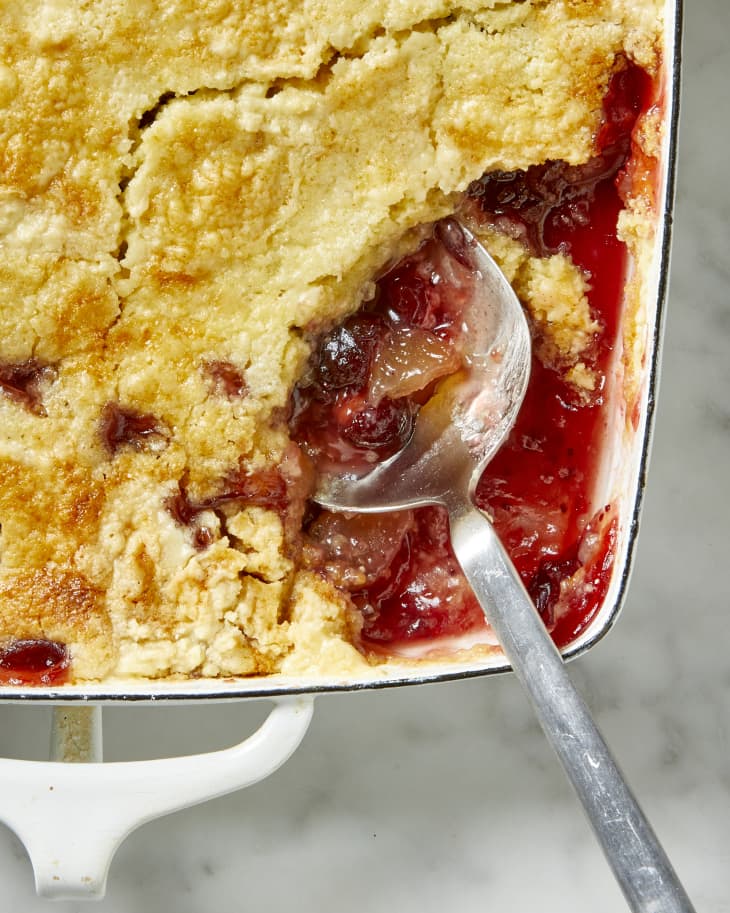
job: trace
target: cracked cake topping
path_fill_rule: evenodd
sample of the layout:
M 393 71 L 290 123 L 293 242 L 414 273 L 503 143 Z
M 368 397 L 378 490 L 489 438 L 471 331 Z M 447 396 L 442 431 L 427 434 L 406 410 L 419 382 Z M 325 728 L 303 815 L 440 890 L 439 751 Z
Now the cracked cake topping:
M 43 683 L 137 676 L 364 675 L 405 632 L 434 636 L 481 625 L 449 559 L 446 529 L 436 512 L 367 521 L 329 518 L 308 505 L 317 453 L 329 446 L 338 458 L 378 459 L 403 443 L 423 395 L 458 363 L 458 341 L 418 256 L 428 226 L 458 209 L 497 260 L 525 305 L 535 336 L 537 386 L 513 447 L 536 453 L 540 476 L 569 472 L 564 485 L 536 491 L 535 468 L 507 479 L 504 455 L 480 488 L 481 503 L 493 514 L 548 622 L 564 640 L 591 611 L 582 604 L 610 557 L 611 513 L 591 519 L 584 463 L 564 464 L 564 416 L 577 414 L 578 437 L 597 427 L 609 350 L 622 335 L 629 415 L 642 336 L 639 278 L 631 278 L 619 327 L 623 270 L 602 273 L 581 228 L 605 224 L 616 265 L 627 252 L 640 266 L 652 244 L 652 177 L 662 122 L 656 105 L 662 25 L 655 0 L 467 0 L 380 0 L 369 4 L 157 0 L 147 5 L 33 0 L 0 8 L 0 642 L 0 667 L 31 670 L 23 680 Z M 537 553 L 526 547 L 531 528 L 550 532 Z M 432 614 L 421 611 L 428 586 L 441 594 Z M 337 442 L 325 430 L 336 405 Z

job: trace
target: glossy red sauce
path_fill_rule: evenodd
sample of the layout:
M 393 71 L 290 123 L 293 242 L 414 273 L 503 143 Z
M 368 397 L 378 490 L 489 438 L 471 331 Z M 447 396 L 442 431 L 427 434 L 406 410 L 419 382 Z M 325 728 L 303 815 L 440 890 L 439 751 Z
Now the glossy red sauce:
M 66 646 L 58 642 L 39 639 L 28 639 L 10 642 L 0 648 L 0 683 L 11 684 L 49 685 L 62 684 L 68 678 L 70 658 Z
M 583 598 L 570 598 L 557 619 L 553 616 L 562 583 L 582 565 L 577 556 L 585 533 L 589 498 L 602 443 L 605 403 L 601 394 L 582 405 L 557 373 L 544 367 L 535 358 L 530 386 L 513 433 L 487 469 L 478 488 L 477 502 L 494 516 L 496 528 L 559 645 L 568 644 L 589 622 L 601 604 L 609 579 L 615 523 L 604 517 L 603 536 L 591 556 L 591 564 L 603 568 L 599 580 Z M 593 361 L 600 376 L 605 377 L 616 340 L 627 260 L 625 245 L 616 236 L 617 218 L 623 206 L 622 195 L 626 183 L 625 171 L 631 151 L 631 132 L 640 113 L 649 107 L 654 87 L 649 75 L 634 65 L 615 75 L 604 103 L 604 124 L 598 136 L 599 156 L 586 166 L 566 170 L 578 185 L 558 195 L 557 206 L 548 207 L 542 225 L 541 241 L 544 252 L 565 250 L 590 279 L 589 300 L 593 315 L 601 323 Z M 590 178 L 581 180 L 580 168 L 586 169 Z
M 512 434 L 482 476 L 477 495 L 478 504 L 493 516 L 495 527 L 558 645 L 569 644 L 586 626 L 602 603 L 611 577 L 617 525 L 609 504 L 594 517 L 590 516 L 590 500 L 604 432 L 604 391 L 599 388 L 587 402 L 555 372 L 535 358 L 528 393 Z M 565 251 L 590 279 L 589 303 L 600 327 L 590 359 L 599 377 L 605 379 L 618 330 L 627 259 L 625 246 L 615 235 L 624 192 L 635 177 L 627 169 L 632 148 L 631 132 L 640 113 L 648 108 L 655 88 L 650 77 L 630 63 L 613 77 L 604 104 L 604 121 L 597 139 L 598 155 L 581 167 L 553 161 L 521 172 L 487 174 L 470 188 L 466 204 L 470 214 L 520 239 L 538 256 Z M 405 323 L 454 344 L 458 304 L 449 299 L 448 288 L 432 277 L 439 272 L 428 246 L 444 240 L 437 238 L 380 279 L 374 304 L 325 337 L 315 357 L 313 376 L 296 391 L 292 431 L 320 466 L 359 466 L 397 451 L 409 433 L 415 404 L 412 395 L 374 405 L 369 394 L 374 365 L 397 325 Z M 333 518 L 325 512 L 316 514 L 309 528 L 310 561 L 348 590 L 363 616 L 363 645 L 388 651 L 415 640 L 456 635 L 484 627 L 484 617 L 452 554 L 445 513 L 436 507 L 414 511 L 380 530 L 376 547 L 383 560 L 370 563 L 363 580 L 341 572 L 341 559 L 360 557 L 368 536 L 374 544 L 373 520 Z M 359 438 L 351 431 L 358 419 L 373 432 Z
M 493 516 L 495 527 L 558 645 L 569 644 L 587 625 L 601 604 L 610 581 L 617 527 L 609 505 L 592 517 L 590 501 L 605 427 L 604 390 L 598 389 L 587 402 L 555 372 L 535 359 L 529 389 L 514 430 L 483 476 L 477 491 L 477 503 Z M 590 358 L 598 376 L 605 379 L 618 330 L 627 254 L 615 231 L 623 197 L 637 170 L 630 162 L 631 134 L 639 114 L 649 108 L 654 90 L 653 82 L 639 67 L 629 64 L 612 78 L 604 105 L 604 121 L 597 139 L 597 156 L 581 167 L 555 161 L 520 172 L 487 174 L 470 188 L 466 203 L 469 214 L 517 237 L 540 257 L 562 250 L 582 269 L 590 281 L 589 303 L 600 328 Z M 452 342 L 455 308 L 443 286 L 429 280 L 430 254 L 406 259 L 379 281 L 376 303 L 325 338 L 315 358 L 313 377 L 296 391 L 292 429 L 320 467 L 362 461 L 362 448 L 371 448 L 370 463 L 397 450 L 410 430 L 414 401 L 408 396 L 373 407 L 368 384 L 377 355 L 399 321 Z M 360 553 L 365 530 L 357 518 L 333 521 L 325 512 L 316 516 L 309 529 L 310 559 L 350 592 L 363 617 L 363 645 L 387 651 L 414 640 L 461 634 L 484 626 L 484 617 L 452 554 L 444 512 L 432 507 L 414 512 L 380 536 L 377 547 L 386 558 L 362 578 L 338 575 L 339 559 Z M 362 410 L 372 435 L 358 439 L 350 430 Z M 375 408 L 388 414 L 371 416 Z

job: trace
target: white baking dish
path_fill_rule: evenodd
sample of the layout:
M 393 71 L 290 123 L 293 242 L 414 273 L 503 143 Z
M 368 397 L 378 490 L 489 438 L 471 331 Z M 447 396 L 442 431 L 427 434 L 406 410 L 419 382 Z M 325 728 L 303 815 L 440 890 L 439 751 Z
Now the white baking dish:
M 97 898 L 103 896 L 109 863 L 117 846 L 131 830 L 150 819 L 254 783 L 272 772 L 291 755 L 305 734 L 317 693 L 451 680 L 509 671 L 503 657 L 498 653 L 475 661 L 424 660 L 417 666 L 393 662 L 357 679 L 283 677 L 169 682 L 142 681 L 48 687 L 0 686 L 0 700 L 18 703 L 35 702 L 55 705 L 55 749 L 53 762 L 0 760 L 0 818 L 16 832 L 31 854 L 39 894 L 55 897 Z M 616 555 L 611 583 L 599 612 L 564 654 L 569 659 L 591 648 L 616 622 L 628 584 L 635 547 L 649 452 L 660 357 L 663 305 L 667 289 L 678 115 L 681 32 L 681 0 L 667 0 L 665 50 L 665 129 L 658 190 L 657 229 L 646 297 L 646 332 L 639 417 L 628 434 L 619 396 L 615 398 L 614 432 L 606 447 L 605 484 L 597 501 L 616 504 L 618 516 Z M 111 703 L 216 701 L 270 698 L 276 706 L 258 732 L 231 749 L 192 757 L 125 763 L 101 764 L 100 737 L 101 705 Z

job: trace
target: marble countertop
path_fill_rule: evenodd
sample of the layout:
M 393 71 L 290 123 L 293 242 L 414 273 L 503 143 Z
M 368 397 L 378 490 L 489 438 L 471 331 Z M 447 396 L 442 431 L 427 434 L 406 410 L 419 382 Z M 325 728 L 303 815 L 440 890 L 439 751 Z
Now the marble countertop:
M 301 913 L 525 911 L 615 913 L 626 907 L 579 808 L 512 676 L 444 685 L 319 698 L 311 730 L 293 759 L 268 780 L 241 792 L 146 825 L 126 839 L 112 864 L 108 897 L 93 908 L 106 913 L 143 913 L 293 909 Z M 636 566 L 622 620 L 605 641 L 570 667 L 694 901 L 698 911 L 730 912 L 730 640 L 728 636 L 728 514 L 730 510 L 730 308 L 727 246 L 730 239 L 730 183 L 727 179 L 730 4 L 722 0 L 690 0 L 685 15 L 685 69 L 674 253 L 657 427 Z M 124 759 L 141 740 L 163 754 L 221 747 L 243 737 L 263 708 L 231 705 L 202 708 L 138 708 L 105 711 L 107 754 Z M 0 826 L 0 910 L 41 913 L 50 907 L 33 895 L 31 869 L 23 847 L 12 833 Z M 0 753 L 42 757 L 47 736 L 46 709 L 1 707 Z M 84 909 L 71 901 L 53 906 L 61 913 Z

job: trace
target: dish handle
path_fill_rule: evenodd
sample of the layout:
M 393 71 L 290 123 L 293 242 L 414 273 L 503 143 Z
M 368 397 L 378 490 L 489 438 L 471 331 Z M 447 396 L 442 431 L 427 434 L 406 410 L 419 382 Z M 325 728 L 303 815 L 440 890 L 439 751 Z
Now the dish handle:
M 128 834 L 147 821 L 254 784 L 272 773 L 290 757 L 305 735 L 313 713 L 313 697 L 281 698 L 259 729 L 241 743 L 227 749 L 188 756 L 129 762 L 101 763 L 101 707 L 93 706 L 55 708 L 50 762 L 0 759 L 0 818 L 14 831 L 27 848 L 34 871 L 36 890 L 40 896 L 56 899 L 94 900 L 104 898 L 108 871 L 114 853 Z

